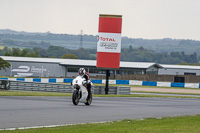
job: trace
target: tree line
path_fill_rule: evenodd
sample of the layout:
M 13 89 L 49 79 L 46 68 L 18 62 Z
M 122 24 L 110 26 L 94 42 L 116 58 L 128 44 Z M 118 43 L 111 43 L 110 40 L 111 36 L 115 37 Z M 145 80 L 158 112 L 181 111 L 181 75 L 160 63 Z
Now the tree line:
M 1 30 L 0 28 L 0 43 L 2 46 L 6 46 L 10 45 L 10 47 L 28 48 L 39 47 L 48 49 L 47 48 L 51 45 L 64 47 L 68 49 L 78 49 L 80 46 L 80 41 L 82 37 L 84 48 L 89 49 L 96 49 L 97 40 L 97 36 L 91 35 L 87 35 L 85 34 L 81 36 L 82 35 L 61 34 L 56 34 L 48 32 L 44 33 L 39 33 L 19 32 L 11 30 Z M 195 40 L 183 39 L 173 39 L 169 38 L 159 39 L 152 39 L 134 38 L 122 37 L 121 44 L 122 44 L 122 48 L 129 48 L 129 44 L 130 45 L 135 49 L 141 47 L 145 48 L 146 49 L 153 50 L 158 53 L 167 52 L 167 53 L 172 52 L 180 52 L 184 51 L 187 54 L 193 54 L 195 51 L 199 56 L 200 54 L 200 41 Z
M 121 53 L 121 61 L 140 62 L 154 62 L 164 64 L 177 64 L 198 63 L 200 58 L 199 58 L 195 52 L 191 54 L 186 54 L 183 52 L 174 52 L 166 53 L 168 52 L 158 53 L 154 52 L 156 51 L 146 49 L 142 47 L 137 48 L 133 48 L 130 44 L 129 48 L 122 48 Z M 42 47 L 28 48 L 24 49 L 14 48 L 11 49 L 5 46 L 3 50 L 0 50 L 0 55 L 9 56 L 13 56 L 32 57 L 36 57 L 55 58 L 76 59 L 82 59 L 95 60 L 97 52 L 96 49 L 87 49 L 81 48 L 73 50 L 74 49 L 67 49 L 63 47 L 57 46 L 51 46 L 47 49 L 41 48 Z

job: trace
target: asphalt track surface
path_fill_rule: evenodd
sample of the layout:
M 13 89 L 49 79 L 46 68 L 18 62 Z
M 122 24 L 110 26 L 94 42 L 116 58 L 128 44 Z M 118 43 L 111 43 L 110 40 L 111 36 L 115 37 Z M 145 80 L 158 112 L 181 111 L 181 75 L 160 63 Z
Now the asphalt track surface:
M 71 97 L 31 97 L 9 96 L 0 96 L 0 129 L 12 128 L 27 127 L 39 126 L 58 125 L 70 124 L 83 123 L 98 122 L 119 120 L 126 119 L 134 119 L 155 118 L 172 116 L 189 115 L 193 115 L 200 114 L 200 99 L 162 98 L 145 98 L 129 97 L 131 98 L 123 97 L 94 97 L 93 101 L 91 106 L 86 106 L 81 103 L 77 106 L 72 105 Z

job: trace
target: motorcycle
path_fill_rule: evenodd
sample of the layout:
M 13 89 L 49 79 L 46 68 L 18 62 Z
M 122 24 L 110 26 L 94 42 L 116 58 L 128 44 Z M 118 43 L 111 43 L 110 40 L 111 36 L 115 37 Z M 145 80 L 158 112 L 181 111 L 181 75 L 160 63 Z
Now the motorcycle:
M 92 102 L 92 93 L 88 93 L 87 87 L 87 83 L 86 79 L 81 76 L 77 76 L 74 80 L 73 78 L 72 85 L 74 87 L 74 91 L 72 97 L 72 101 L 74 105 L 78 105 L 80 101 L 81 102 L 84 103 L 86 105 L 90 105 Z

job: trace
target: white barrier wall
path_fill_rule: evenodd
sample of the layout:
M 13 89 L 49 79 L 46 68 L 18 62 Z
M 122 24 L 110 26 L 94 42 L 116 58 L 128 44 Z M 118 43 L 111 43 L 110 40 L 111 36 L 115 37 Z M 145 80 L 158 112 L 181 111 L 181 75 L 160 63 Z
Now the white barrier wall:
M 49 83 L 49 79 L 41 78 L 41 82 L 44 83 Z
M 129 85 L 142 85 L 143 81 L 131 80 L 129 80 Z
M 199 84 L 197 83 L 185 83 L 185 88 L 199 88 Z
M 171 82 L 157 82 L 157 86 L 164 87 L 171 87 Z
M 198 83 L 181 83 L 167 82 L 163 82 L 147 81 L 130 80 L 109 80 L 109 84 L 113 84 L 130 85 L 138 85 L 151 86 L 168 87 L 177 87 L 194 88 L 200 88 L 200 84 Z M 0 80 L 4 80 L 17 81 L 36 82 L 47 83 L 71 83 L 73 79 L 63 78 L 32 78 L 0 78 Z M 92 82 L 98 84 L 105 84 L 106 82 L 106 81 L 104 78 L 103 80 L 99 79 L 92 79 Z
M 109 80 L 109 84 L 116 84 L 116 80 Z M 106 80 L 104 78 L 102 81 L 102 84 L 106 84 Z

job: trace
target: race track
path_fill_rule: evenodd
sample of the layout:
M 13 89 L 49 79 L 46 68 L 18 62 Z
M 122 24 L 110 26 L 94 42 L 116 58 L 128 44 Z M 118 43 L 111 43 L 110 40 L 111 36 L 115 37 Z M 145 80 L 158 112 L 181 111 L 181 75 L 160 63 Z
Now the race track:
M 73 124 L 78 123 L 97 122 L 118 120 L 127 119 L 139 119 L 152 117 L 156 118 L 161 117 L 171 116 L 190 115 L 200 114 L 200 99 L 191 99 L 169 98 L 140 98 L 106 97 L 94 97 L 93 101 L 91 106 L 86 106 L 82 103 L 77 106 L 74 106 L 71 101 L 71 97 L 28 97 L 0 96 L 0 129 L 11 128 L 28 127 L 39 126 L 56 125 Z

